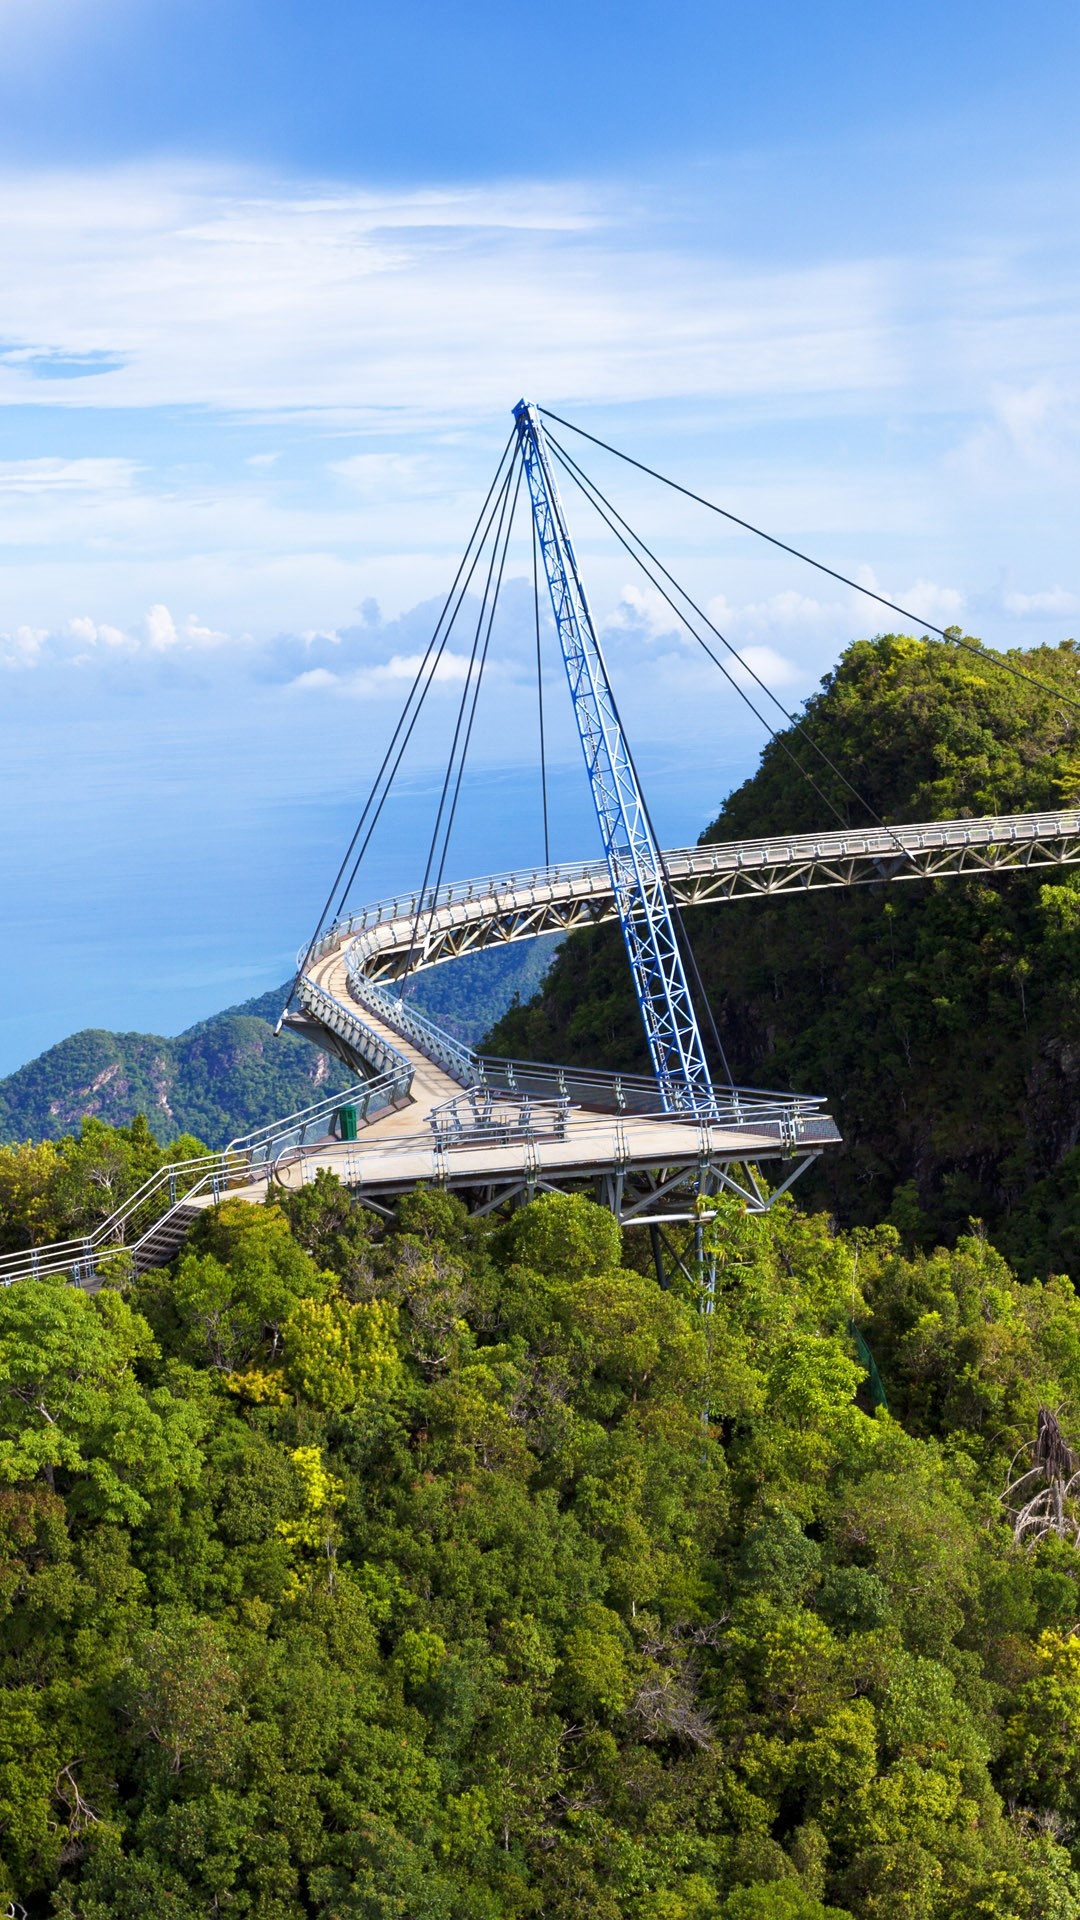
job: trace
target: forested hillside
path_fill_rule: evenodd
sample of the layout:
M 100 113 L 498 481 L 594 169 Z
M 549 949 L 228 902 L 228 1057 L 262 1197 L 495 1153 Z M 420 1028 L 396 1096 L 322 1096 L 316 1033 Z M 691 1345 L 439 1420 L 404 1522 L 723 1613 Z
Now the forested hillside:
M 338 1060 L 296 1037 L 272 1032 L 287 989 L 277 989 L 197 1024 L 176 1038 L 90 1029 L 73 1035 L 0 1082 L 0 1141 L 60 1139 L 86 1118 L 124 1127 L 139 1113 L 146 1115 L 155 1137 L 164 1144 L 193 1133 L 216 1146 L 309 1104 L 354 1080 Z
M 1080 1401 L 1080 1308 L 1068 1283 L 1022 1286 L 978 1235 L 946 1253 L 905 1258 L 891 1228 L 840 1235 L 786 1203 L 762 1221 L 725 1202 L 707 1231 L 716 1295 L 658 1288 L 634 1238 L 583 1197 L 546 1196 L 505 1222 L 473 1221 L 439 1191 L 417 1192 L 384 1224 L 321 1173 L 317 1184 L 268 1208 L 226 1201 L 170 1269 L 92 1296 L 43 1280 L 0 1291 L 0 1901 L 13 1913 L 76 1920 L 518 1920 L 1071 1920 L 1080 1909 L 1080 1604 L 1070 1445 Z M 852 1315 L 875 1350 L 891 1411 L 880 1411 L 848 1331 Z M 25 1228 L 12 1167 L 37 1149 L 5 1149 L 7 1229 Z M 1066 1406 L 1065 1437 L 1040 1409 Z
M 736 1081 L 826 1093 L 845 1135 L 844 1151 L 824 1159 L 812 1193 L 848 1223 L 891 1219 L 923 1245 L 962 1232 L 971 1215 L 984 1219 L 1024 1272 L 1080 1269 L 1080 878 L 1066 868 L 999 879 L 904 883 L 724 905 L 686 915 L 687 927 Z M 835 768 L 882 819 L 893 822 L 1074 806 L 1080 793 L 1080 714 L 1056 695 L 1080 699 L 1080 656 L 1073 642 L 1014 656 L 1038 688 L 942 643 L 887 636 L 851 646 L 806 709 L 804 731 L 789 730 L 765 749 L 758 772 L 728 799 L 702 839 L 735 839 L 870 820 Z M 646 1063 L 618 930 L 606 928 L 567 939 L 537 999 L 503 1018 L 488 1043 L 506 1054 L 631 1067 Z

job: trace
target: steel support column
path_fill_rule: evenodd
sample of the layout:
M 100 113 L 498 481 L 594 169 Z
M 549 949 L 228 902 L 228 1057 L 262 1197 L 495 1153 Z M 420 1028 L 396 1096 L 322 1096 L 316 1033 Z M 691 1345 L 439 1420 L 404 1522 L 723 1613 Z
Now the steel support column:
M 715 1112 L 715 1099 L 698 1024 L 684 972 L 665 884 L 662 854 L 653 836 L 574 553 L 538 409 L 522 400 L 514 411 L 540 548 L 615 901 L 661 1099 L 667 1111 Z

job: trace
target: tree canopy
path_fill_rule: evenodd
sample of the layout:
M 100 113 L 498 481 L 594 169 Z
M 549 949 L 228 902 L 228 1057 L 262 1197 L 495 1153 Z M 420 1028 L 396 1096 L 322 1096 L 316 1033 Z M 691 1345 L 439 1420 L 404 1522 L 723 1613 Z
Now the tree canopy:
M 1008 1489 L 1027 1468 L 1042 1408 L 1080 1405 L 1080 1307 L 1068 1282 L 1023 1283 L 984 1236 L 912 1256 L 892 1226 L 843 1232 L 787 1201 L 761 1219 L 724 1200 L 706 1226 L 702 1283 L 659 1288 L 640 1240 L 582 1195 L 547 1195 L 502 1221 L 476 1220 L 438 1189 L 418 1190 L 384 1223 L 327 1175 L 266 1207 L 229 1199 L 206 1215 L 173 1267 L 91 1296 L 50 1281 L 0 1291 L 0 1903 L 75 1920 L 152 1920 L 233 1912 L 260 1920 L 508 1920 L 517 1916 L 658 1920 L 1067 1920 L 1080 1902 L 1080 1564 L 1066 1530 L 1018 1542 Z M 875 1408 L 852 1323 L 876 1355 L 890 1408 Z

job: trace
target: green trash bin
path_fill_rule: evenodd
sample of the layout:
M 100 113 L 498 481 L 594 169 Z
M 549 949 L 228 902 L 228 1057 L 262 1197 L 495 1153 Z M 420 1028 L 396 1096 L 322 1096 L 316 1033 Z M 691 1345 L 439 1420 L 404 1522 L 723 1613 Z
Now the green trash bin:
M 357 1110 L 355 1105 L 344 1105 L 338 1111 L 338 1117 L 340 1138 L 344 1141 L 355 1141 L 357 1137 Z

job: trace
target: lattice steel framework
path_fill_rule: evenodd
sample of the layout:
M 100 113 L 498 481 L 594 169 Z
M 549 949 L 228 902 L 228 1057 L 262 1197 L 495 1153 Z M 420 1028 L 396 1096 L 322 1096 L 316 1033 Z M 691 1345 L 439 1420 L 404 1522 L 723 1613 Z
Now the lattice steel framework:
M 575 557 L 538 409 L 523 400 L 513 410 L 561 649 L 620 922 L 661 1099 L 667 1111 L 715 1112 L 715 1095 L 678 945 L 660 850 L 653 835 Z

